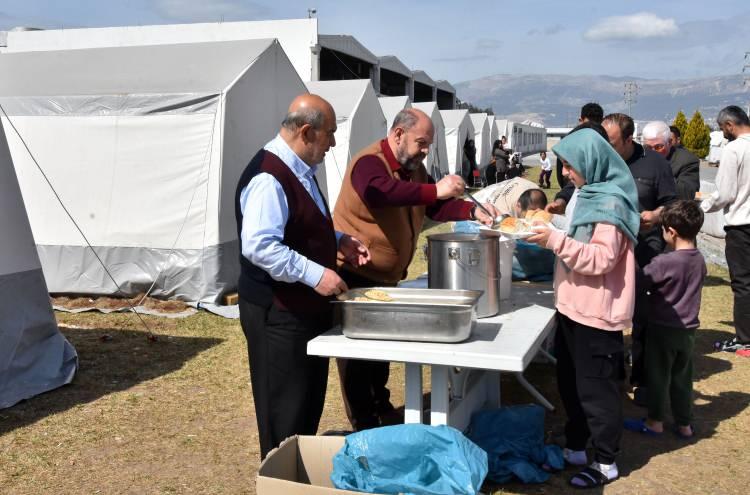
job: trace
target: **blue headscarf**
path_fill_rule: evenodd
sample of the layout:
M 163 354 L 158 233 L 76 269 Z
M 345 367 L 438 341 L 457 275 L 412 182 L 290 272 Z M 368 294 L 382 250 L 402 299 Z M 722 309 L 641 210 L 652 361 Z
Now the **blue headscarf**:
M 636 186 L 631 173 L 625 163 L 608 142 L 592 129 L 583 129 L 567 136 L 554 146 L 552 151 L 571 165 L 587 182 L 580 189 L 570 224 L 569 236 L 577 240 L 588 243 L 593 235 L 594 226 L 601 222 L 612 224 L 618 228 L 635 243 L 640 226 L 640 215 L 638 211 L 638 199 Z

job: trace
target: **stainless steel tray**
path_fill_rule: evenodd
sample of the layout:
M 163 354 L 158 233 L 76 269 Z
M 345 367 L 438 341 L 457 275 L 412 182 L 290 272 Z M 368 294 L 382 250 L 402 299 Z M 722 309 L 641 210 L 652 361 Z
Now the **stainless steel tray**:
M 380 287 L 374 289 L 381 290 L 395 300 L 390 302 L 372 301 L 353 301 L 355 297 L 362 296 L 367 289 L 353 289 L 341 295 L 335 303 L 341 306 L 341 322 L 343 334 L 349 338 L 433 342 L 459 342 L 467 339 L 471 335 L 472 322 L 475 318 L 475 306 L 483 291 L 472 290 L 419 289 Z

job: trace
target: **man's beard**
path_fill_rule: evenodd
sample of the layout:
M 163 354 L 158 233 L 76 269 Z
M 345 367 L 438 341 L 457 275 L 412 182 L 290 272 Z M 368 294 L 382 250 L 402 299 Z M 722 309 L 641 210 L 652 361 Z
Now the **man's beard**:
M 396 158 L 400 165 L 406 169 L 410 171 L 415 171 L 422 163 L 425 156 L 421 153 L 420 153 L 413 157 L 409 157 L 405 149 L 400 149 L 402 150 L 397 150 Z

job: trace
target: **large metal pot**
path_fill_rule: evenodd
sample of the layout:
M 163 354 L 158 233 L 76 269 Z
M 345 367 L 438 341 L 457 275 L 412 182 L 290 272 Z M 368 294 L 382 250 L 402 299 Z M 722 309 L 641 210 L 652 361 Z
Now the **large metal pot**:
M 480 290 L 484 291 L 476 306 L 477 317 L 481 318 L 496 315 L 500 309 L 499 297 L 500 285 L 499 248 L 498 237 L 480 234 L 447 233 L 428 236 L 428 284 L 430 288 L 462 290 Z

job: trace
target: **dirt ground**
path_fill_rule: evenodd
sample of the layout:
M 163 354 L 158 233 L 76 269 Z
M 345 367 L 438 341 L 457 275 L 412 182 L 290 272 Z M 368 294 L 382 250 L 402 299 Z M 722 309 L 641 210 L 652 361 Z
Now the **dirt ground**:
M 252 494 L 259 460 L 256 426 L 248 373 L 246 343 L 238 322 L 202 312 L 184 319 L 144 317 L 159 339 L 152 343 L 133 314 L 56 313 L 62 331 L 79 352 L 80 368 L 72 384 L 0 411 L 0 494 Z M 712 342 L 733 335 L 731 292 L 726 271 L 712 267 L 703 294 L 701 322 L 695 349 L 695 424 L 697 435 L 693 441 L 679 440 L 669 432 L 656 439 L 625 431 L 620 459 L 621 479 L 594 494 L 745 494 L 750 480 L 750 454 L 746 453 L 750 430 L 750 359 L 712 351 Z M 553 366 L 533 363 L 525 374 L 559 409 L 547 415 L 547 438 L 558 439 L 564 419 L 557 394 Z M 330 366 L 328 394 L 320 432 L 347 429 L 334 363 Z M 529 494 L 574 493 L 565 485 L 572 471 L 568 470 L 539 485 L 485 486 L 485 493 Z M 504 405 L 531 403 L 533 399 L 510 377 L 502 379 Z M 394 404 L 403 406 L 403 365 L 393 364 L 390 385 Z M 626 415 L 638 417 L 645 413 L 623 396 Z M 424 261 L 418 253 L 409 276 L 424 272 Z

